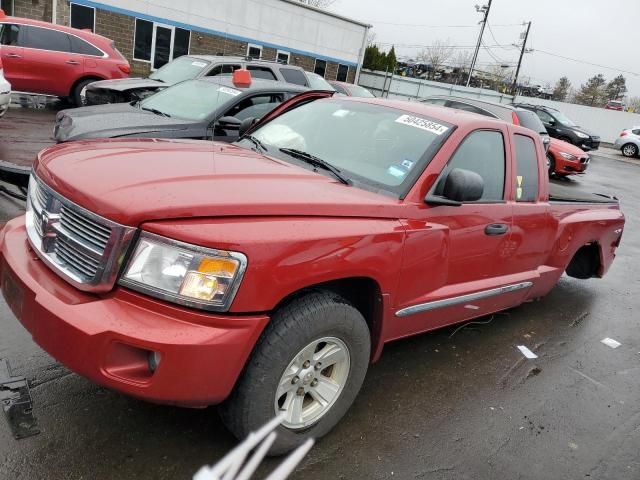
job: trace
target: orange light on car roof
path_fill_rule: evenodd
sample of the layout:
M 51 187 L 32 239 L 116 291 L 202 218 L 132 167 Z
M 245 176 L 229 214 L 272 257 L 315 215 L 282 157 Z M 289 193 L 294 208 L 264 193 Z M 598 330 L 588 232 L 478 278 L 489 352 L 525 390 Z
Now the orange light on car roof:
M 0 18 L 5 18 L 6 16 L 5 12 L 3 11 L 5 10 L 0 9 Z
M 251 74 L 248 70 L 244 69 L 238 69 L 233 72 L 233 82 L 236 87 L 250 87 L 252 82 L 252 78 Z

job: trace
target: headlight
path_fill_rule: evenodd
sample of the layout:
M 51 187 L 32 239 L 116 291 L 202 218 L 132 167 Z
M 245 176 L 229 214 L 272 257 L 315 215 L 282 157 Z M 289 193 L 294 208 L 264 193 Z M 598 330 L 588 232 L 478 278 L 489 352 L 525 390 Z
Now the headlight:
M 578 160 L 578 157 L 575 156 L 571 154 L 563 152 L 558 153 L 564 158 L 568 160 Z
M 246 268 L 247 258 L 241 253 L 210 249 L 168 239 L 151 233 L 143 232 L 140 237 L 119 284 L 173 302 L 206 310 L 225 311 L 229 309 Z
M 584 139 L 590 138 L 591 137 L 587 134 L 580 132 L 575 132 L 578 137 Z

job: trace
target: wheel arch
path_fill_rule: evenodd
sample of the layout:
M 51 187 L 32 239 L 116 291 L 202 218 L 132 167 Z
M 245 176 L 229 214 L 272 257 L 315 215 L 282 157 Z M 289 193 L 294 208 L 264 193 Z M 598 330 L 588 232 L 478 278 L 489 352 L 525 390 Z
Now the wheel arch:
M 68 93 L 69 98 L 73 95 L 74 91 L 78 85 L 82 82 L 86 80 L 90 80 L 97 81 L 105 80 L 105 78 L 97 75 L 95 74 L 87 74 L 89 75 L 84 75 L 80 77 L 72 84 L 70 89 Z
M 382 338 L 382 330 L 384 315 L 384 297 L 379 282 L 373 278 L 364 276 L 358 277 L 346 277 L 313 284 L 300 288 L 281 299 L 275 307 L 274 311 L 283 308 L 297 298 L 314 291 L 328 291 L 339 295 L 353 305 L 363 316 L 368 326 L 371 338 L 371 361 L 379 359 L 383 343 Z
M 603 264 L 603 253 L 601 245 L 596 240 L 583 245 L 574 253 L 565 270 L 568 276 L 579 279 L 587 279 L 595 277 L 601 277 L 603 274 L 602 268 Z

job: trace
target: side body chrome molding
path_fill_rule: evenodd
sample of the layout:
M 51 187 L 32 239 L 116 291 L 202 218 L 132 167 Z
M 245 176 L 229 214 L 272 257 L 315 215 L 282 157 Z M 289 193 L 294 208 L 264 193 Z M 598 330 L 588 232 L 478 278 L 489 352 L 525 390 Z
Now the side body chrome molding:
M 509 285 L 492 289 L 455 297 L 434 301 L 407 307 L 396 312 L 396 317 L 404 317 L 419 313 L 452 306 L 481 299 L 487 298 L 529 288 L 533 286 L 533 282 L 528 281 Z

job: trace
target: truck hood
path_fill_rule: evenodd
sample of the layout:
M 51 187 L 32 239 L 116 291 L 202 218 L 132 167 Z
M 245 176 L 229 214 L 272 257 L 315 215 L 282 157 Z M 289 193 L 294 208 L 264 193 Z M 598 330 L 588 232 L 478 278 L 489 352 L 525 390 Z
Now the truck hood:
M 54 137 L 56 141 L 61 142 L 84 139 L 97 138 L 109 138 L 128 135 L 155 134 L 163 132 L 184 130 L 196 122 L 175 118 L 164 117 L 131 105 L 127 103 L 84 107 L 60 111 L 57 115 L 54 130 Z
M 63 196 L 89 210 L 124 225 L 139 226 L 142 222 L 182 218 L 236 216 L 311 216 L 400 218 L 403 204 L 400 200 L 343 184 L 331 177 L 233 145 L 203 141 L 137 139 L 121 140 L 84 141 L 61 144 L 42 151 L 33 168 L 39 178 Z
M 97 81 L 89 84 L 88 89 L 101 89 L 121 92 L 125 92 L 130 90 L 145 89 L 152 89 L 165 88 L 169 86 L 165 83 L 147 78 L 127 78 L 125 79 L 118 79 Z

